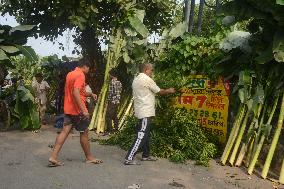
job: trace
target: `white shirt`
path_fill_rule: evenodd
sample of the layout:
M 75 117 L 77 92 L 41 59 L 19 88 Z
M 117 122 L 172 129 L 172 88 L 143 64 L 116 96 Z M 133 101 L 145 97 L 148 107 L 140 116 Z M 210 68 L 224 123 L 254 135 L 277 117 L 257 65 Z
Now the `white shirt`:
M 32 86 L 35 90 L 37 98 L 37 99 L 40 103 L 42 105 L 46 104 L 47 100 L 46 90 L 50 88 L 49 84 L 45 81 L 43 79 L 41 83 L 38 83 L 36 79 L 35 78 L 32 82 Z
M 85 90 L 87 93 L 92 93 L 92 90 L 89 85 L 86 85 Z M 91 101 L 91 97 L 86 97 L 86 100 L 89 104 Z
M 161 90 L 160 89 L 153 80 L 153 79 L 143 73 L 141 73 L 136 77 L 135 77 L 133 82 L 132 84 L 134 103 L 134 109 L 135 115 L 138 119 L 142 119 L 142 118 L 155 116 L 155 94 L 159 92 Z

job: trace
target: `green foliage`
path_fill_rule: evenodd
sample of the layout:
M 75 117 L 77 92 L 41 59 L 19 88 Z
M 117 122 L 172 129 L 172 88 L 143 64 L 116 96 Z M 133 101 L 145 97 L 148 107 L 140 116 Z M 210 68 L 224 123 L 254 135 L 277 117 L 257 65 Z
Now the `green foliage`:
M 66 29 L 77 28 L 78 34 L 77 38 L 80 36 L 79 31 L 83 31 L 90 27 L 94 31 L 99 35 L 105 36 L 113 28 L 117 28 L 127 20 L 124 19 L 133 14 L 132 9 L 134 7 L 145 10 L 146 14 L 145 24 L 152 31 L 158 32 L 163 27 L 170 25 L 175 14 L 174 10 L 177 4 L 175 0 L 166 0 L 162 1 L 152 0 L 135 1 L 129 0 L 125 1 L 117 0 L 97 0 L 91 1 L 83 0 L 79 1 L 75 0 L 65 1 L 66 0 L 53 1 L 45 0 L 27 3 L 23 1 L 4 0 L 0 9 L 3 14 L 8 13 L 17 17 L 17 20 L 21 23 L 30 23 L 39 24 L 40 35 L 52 39 L 56 38 L 59 35 Z
M 284 1 L 282 0 L 276 0 L 276 3 L 280 5 L 284 5 Z
M 20 127 L 24 130 L 36 130 L 40 128 L 39 113 L 37 109 L 37 106 L 34 101 L 34 97 L 32 93 L 31 94 L 32 89 L 28 89 L 28 88 L 22 85 L 19 85 L 16 90 L 15 102 L 14 107 L 12 110 L 12 116 L 17 118 L 20 124 Z
M 4 63 L 6 65 L 11 65 L 10 62 L 10 57 L 15 55 L 24 54 L 28 58 L 33 59 L 37 59 L 34 50 L 27 46 L 23 46 L 27 41 L 28 36 L 35 30 L 36 26 L 30 25 L 21 25 L 14 27 L 12 27 L 4 25 L 0 25 L 0 63 Z
M 210 37 L 208 38 L 189 35 L 185 35 L 180 42 L 172 45 L 162 54 L 160 61 L 155 64 L 156 72 L 155 78 L 158 84 L 163 88 L 171 87 L 180 88 L 186 85 L 188 75 L 192 73 L 202 74 L 206 74 L 212 77 L 216 75 L 214 68 L 216 62 L 220 61 L 224 57 L 224 53 L 219 50 L 220 37 Z
M 152 126 L 151 137 L 151 153 L 156 156 L 165 158 L 169 158 L 171 161 L 178 162 L 184 162 L 188 159 L 195 160 L 197 164 L 208 166 L 211 158 L 215 157 L 217 153 L 217 149 L 216 145 L 210 142 L 208 138 L 203 132 L 200 126 L 193 120 L 191 118 L 187 111 L 183 109 L 174 109 L 168 108 L 160 111 L 156 117 Z M 136 118 L 130 117 L 127 121 L 122 131 L 117 134 L 113 135 L 106 141 L 101 141 L 102 144 L 118 145 L 122 148 L 126 150 L 130 147 L 136 137 L 135 130 L 137 122 Z

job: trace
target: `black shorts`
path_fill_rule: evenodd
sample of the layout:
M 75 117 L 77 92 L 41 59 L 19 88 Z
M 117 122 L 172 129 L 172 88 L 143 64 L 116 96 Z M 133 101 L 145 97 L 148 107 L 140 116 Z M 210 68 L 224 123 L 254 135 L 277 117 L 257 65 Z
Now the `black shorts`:
M 85 117 L 86 116 L 80 115 L 72 115 L 66 114 L 64 120 L 64 125 L 72 125 L 76 130 L 80 132 L 84 132 L 87 131 L 90 123 L 90 119 Z

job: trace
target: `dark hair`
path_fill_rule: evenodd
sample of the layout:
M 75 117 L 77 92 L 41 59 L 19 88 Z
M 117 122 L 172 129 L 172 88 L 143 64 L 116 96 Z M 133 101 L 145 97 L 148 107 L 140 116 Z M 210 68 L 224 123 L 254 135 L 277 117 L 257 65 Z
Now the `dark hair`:
M 38 73 L 34 75 L 36 76 L 34 77 L 43 77 L 42 73 Z
M 83 58 L 79 60 L 78 63 L 78 67 L 82 67 L 85 66 L 90 67 L 90 63 L 88 59 L 84 58 Z
M 109 72 L 110 75 L 114 77 L 118 77 L 118 75 L 117 70 L 113 68 L 113 70 L 112 68 Z

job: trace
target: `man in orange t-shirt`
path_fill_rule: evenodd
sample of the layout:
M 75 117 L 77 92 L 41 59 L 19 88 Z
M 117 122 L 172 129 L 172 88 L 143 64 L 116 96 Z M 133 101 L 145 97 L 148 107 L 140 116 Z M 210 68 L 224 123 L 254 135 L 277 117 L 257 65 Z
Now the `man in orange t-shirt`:
M 97 96 L 92 93 L 86 93 L 85 88 L 85 76 L 89 71 L 89 62 L 85 59 L 81 59 L 78 64 L 78 67 L 73 71 L 68 73 L 66 79 L 65 87 L 64 106 L 65 119 L 64 120 L 64 126 L 61 133 L 57 136 L 55 145 L 52 153 L 49 159 L 49 166 L 54 167 L 63 165 L 64 164 L 57 160 L 58 155 L 61 148 L 69 134 L 73 126 L 80 133 L 80 142 L 86 157 L 86 163 L 91 163 L 98 164 L 103 162 L 99 159 L 95 159 L 91 153 L 88 135 L 88 127 L 90 122 L 89 113 L 86 107 L 86 96 L 92 96 L 96 101 Z

